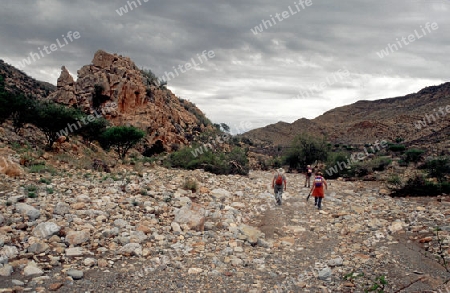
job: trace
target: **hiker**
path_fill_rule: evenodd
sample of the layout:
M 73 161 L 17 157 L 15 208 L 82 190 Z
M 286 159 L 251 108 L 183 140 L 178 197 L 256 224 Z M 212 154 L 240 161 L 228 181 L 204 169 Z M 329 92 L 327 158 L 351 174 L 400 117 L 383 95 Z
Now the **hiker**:
M 319 171 L 317 172 L 316 172 L 312 188 L 311 189 L 310 193 L 314 198 L 315 196 L 315 207 L 316 205 L 320 211 L 321 208 L 322 200 L 324 197 L 324 185 L 326 190 L 327 188 L 327 183 L 325 179 L 323 178 L 323 174 Z
M 275 198 L 278 205 L 281 205 L 282 201 L 283 185 L 284 183 L 284 191 L 286 191 L 286 178 L 284 174 L 284 169 L 280 168 L 274 176 L 273 180 L 272 181 L 272 188 L 274 188 Z
M 305 182 L 305 186 L 303 187 L 307 187 L 310 188 L 310 184 L 311 178 L 313 171 L 310 165 L 307 165 L 306 172 Z

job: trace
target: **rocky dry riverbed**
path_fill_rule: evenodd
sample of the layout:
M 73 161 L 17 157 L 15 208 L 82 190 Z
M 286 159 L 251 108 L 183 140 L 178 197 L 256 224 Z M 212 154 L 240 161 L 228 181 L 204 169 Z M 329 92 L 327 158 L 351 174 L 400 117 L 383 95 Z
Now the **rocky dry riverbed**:
M 27 174 L 21 179 L 14 179 L 1 175 L 0 180 L 0 292 L 289 292 L 362 292 L 375 284 L 378 277 L 385 276 L 385 292 L 446 292 L 446 281 L 450 279 L 445 263 L 449 261 L 450 219 L 450 198 L 392 198 L 375 183 L 330 181 L 322 212 L 314 208 L 312 199 L 305 201 L 309 189 L 303 188 L 304 177 L 299 174 L 287 174 L 288 189 L 283 196 L 283 206 L 276 206 L 270 187 L 271 172 L 253 171 L 249 177 L 233 176 L 218 176 L 200 171 L 169 170 L 156 167 L 147 169 L 141 175 L 125 169 L 113 174 L 72 170 L 55 175 Z M 197 180 L 199 187 L 196 193 L 182 189 L 186 179 Z

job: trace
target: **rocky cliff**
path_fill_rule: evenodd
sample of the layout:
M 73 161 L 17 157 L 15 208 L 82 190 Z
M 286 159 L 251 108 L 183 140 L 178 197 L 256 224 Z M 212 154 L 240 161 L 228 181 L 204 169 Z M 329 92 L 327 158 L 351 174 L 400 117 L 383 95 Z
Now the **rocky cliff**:
M 77 81 L 73 78 L 63 65 L 61 74 L 57 81 L 57 90 L 50 95 L 49 99 L 59 103 L 78 107 L 87 112 L 101 111 L 114 125 L 133 125 L 145 130 L 148 134 L 146 138 L 148 146 L 160 141 L 166 150 L 170 150 L 179 145 L 187 145 L 193 134 L 203 131 L 208 127 L 208 121 L 204 115 L 194 104 L 178 98 L 169 90 L 163 86 L 155 79 L 150 78 L 141 71 L 130 58 L 115 54 L 111 54 L 99 49 L 95 54 L 91 64 L 83 66 L 77 73 Z

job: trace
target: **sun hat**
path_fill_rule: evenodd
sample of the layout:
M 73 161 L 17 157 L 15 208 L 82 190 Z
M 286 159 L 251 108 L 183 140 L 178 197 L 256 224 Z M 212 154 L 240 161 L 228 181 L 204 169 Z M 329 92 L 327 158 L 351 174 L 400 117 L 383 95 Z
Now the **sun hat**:
M 280 168 L 276 171 L 279 173 L 284 173 L 284 169 L 282 168 Z

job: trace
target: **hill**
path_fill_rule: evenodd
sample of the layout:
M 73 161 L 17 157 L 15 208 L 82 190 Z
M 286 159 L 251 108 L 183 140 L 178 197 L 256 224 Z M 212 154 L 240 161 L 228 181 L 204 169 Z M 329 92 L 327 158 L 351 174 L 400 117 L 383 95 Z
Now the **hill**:
M 9 92 L 18 93 L 22 93 L 35 98 L 42 99 L 48 96 L 48 95 L 56 90 L 56 87 L 50 83 L 39 81 L 31 77 L 0 59 L 0 75 L 4 77 L 5 81 L 5 87 Z
M 303 118 L 291 123 L 280 122 L 247 132 L 243 136 L 255 142 L 267 145 L 288 145 L 295 136 L 303 132 L 314 134 L 322 134 L 332 143 L 337 143 L 359 145 L 385 139 L 391 141 L 400 139 L 409 144 L 413 144 L 427 147 L 434 143 L 447 141 L 449 132 L 450 104 L 450 83 L 445 83 L 438 86 L 427 87 L 416 93 L 400 97 L 390 98 L 371 101 L 361 100 L 349 105 L 333 109 L 311 120 Z

